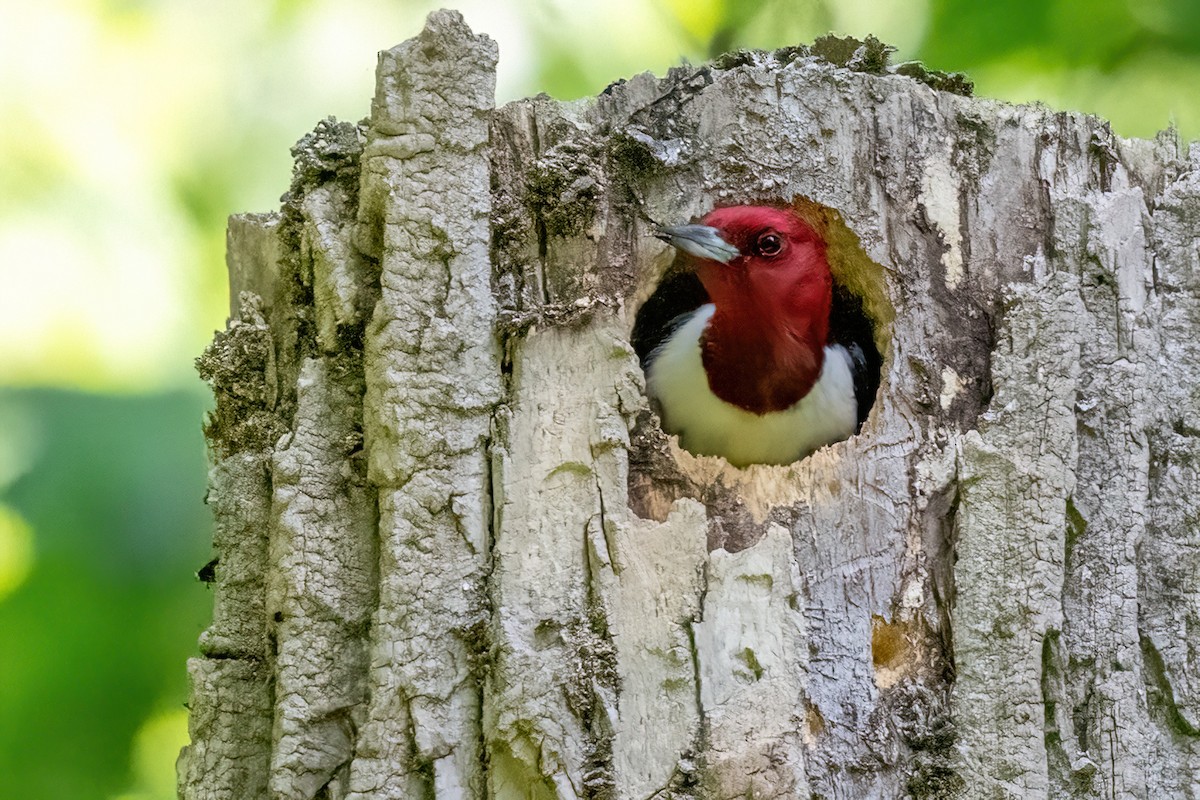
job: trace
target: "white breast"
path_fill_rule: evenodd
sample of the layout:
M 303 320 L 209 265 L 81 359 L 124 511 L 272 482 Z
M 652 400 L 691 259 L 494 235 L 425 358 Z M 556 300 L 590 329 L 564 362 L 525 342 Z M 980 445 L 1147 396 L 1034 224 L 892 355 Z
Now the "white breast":
M 857 413 L 849 353 L 839 345 L 826 346 L 823 369 L 813 389 L 788 410 L 756 415 L 717 397 L 710 389 L 701 359 L 700 338 L 714 311 L 712 303 L 701 307 L 656 350 L 647 369 L 647 391 L 660 402 L 664 429 L 679 436 L 682 447 L 696 454 L 721 456 L 739 467 L 752 463 L 789 464 L 825 445 L 845 439 L 856 431 Z

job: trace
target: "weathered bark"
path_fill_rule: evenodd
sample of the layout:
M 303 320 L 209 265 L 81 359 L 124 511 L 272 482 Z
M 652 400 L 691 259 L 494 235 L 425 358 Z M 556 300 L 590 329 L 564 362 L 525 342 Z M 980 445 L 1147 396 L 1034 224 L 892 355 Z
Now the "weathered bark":
M 199 363 L 215 386 L 210 500 L 216 519 L 216 614 L 193 662 L 192 742 L 179 760 L 184 798 L 1037 798 L 1200 798 L 1200 152 L 1183 155 L 1174 139 L 1123 141 L 1094 117 L 984 101 L 930 88 L 935 79 L 910 66 L 888 71 L 871 47 L 744 54 L 615 85 L 593 101 L 564 104 L 540 97 L 493 109 L 494 44 L 440 11 L 419 37 L 380 55 L 377 98 L 363 126 L 324 122 L 297 146 L 297 174 L 281 214 L 234 217 L 229 228 L 232 321 Z M 685 452 L 657 426 L 628 337 L 636 314 L 670 263 L 650 221 L 682 221 L 722 202 L 793 201 L 827 233 L 836 277 L 863 297 L 885 357 L 883 384 L 863 432 L 791 466 L 739 468 Z

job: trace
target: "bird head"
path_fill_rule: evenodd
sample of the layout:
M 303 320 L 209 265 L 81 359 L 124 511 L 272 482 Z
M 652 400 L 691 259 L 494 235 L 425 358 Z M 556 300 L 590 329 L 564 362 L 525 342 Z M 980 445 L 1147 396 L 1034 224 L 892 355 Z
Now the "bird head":
M 782 321 L 799 313 L 805 316 L 828 315 L 832 281 L 826 257 L 825 243 L 815 229 L 789 208 L 769 206 L 735 206 L 715 210 L 704 216 L 699 223 L 665 228 L 656 235 L 688 255 L 696 272 L 718 312 L 736 317 L 769 314 Z

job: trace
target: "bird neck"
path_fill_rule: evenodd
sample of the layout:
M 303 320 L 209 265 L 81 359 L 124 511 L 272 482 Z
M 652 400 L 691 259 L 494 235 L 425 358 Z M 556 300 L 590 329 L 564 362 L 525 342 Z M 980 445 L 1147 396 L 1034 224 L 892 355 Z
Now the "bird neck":
M 764 302 L 717 306 L 701 338 L 702 361 L 712 393 L 727 402 L 759 415 L 790 408 L 808 393 L 819 378 L 823 365 L 831 300 L 827 284 L 824 290 L 791 297 L 784 302 Z

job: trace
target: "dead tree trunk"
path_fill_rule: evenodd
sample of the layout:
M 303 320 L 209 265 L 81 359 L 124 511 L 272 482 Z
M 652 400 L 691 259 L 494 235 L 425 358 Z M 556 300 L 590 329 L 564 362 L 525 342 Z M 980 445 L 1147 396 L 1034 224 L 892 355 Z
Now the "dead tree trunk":
M 237 216 L 229 224 L 232 321 L 199 362 L 215 389 L 210 500 L 216 518 L 215 615 L 191 666 L 191 743 L 179 760 L 182 798 L 927 798 L 1200 798 L 1200 153 L 1181 154 L 1175 140 L 1123 141 L 1095 118 L 973 99 L 912 64 L 888 69 L 879 47 L 832 42 L 635 77 L 584 103 L 537 98 L 493 108 L 495 44 L 439 11 L 420 36 L 382 54 L 371 118 L 360 126 L 324 122 L 296 147 L 296 177 L 281 214 Z M 685 452 L 657 426 L 628 337 L 636 314 L 670 261 L 649 221 L 681 222 L 723 202 L 793 201 L 824 226 L 838 278 L 863 298 L 885 357 L 882 386 L 863 432 L 791 466 L 740 468 Z

